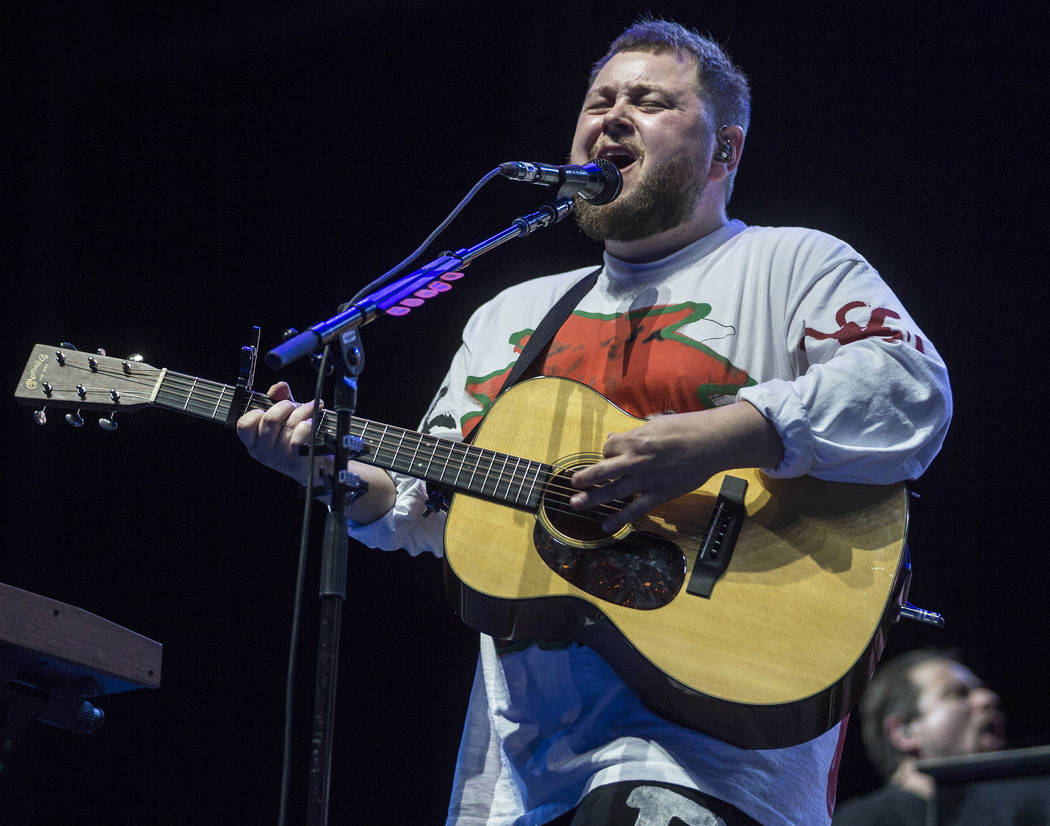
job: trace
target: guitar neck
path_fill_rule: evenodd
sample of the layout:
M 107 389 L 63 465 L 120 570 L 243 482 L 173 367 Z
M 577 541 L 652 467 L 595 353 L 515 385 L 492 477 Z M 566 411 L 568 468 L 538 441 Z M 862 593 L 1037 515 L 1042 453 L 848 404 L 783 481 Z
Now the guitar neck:
M 550 465 L 464 444 L 455 440 L 433 436 L 352 416 L 350 434 L 362 439 L 365 449 L 357 460 L 385 469 L 448 486 L 453 489 L 527 510 L 538 508 L 542 492 L 552 473 Z M 165 370 L 153 401 L 156 406 L 219 422 L 225 423 L 236 398 L 236 389 L 231 386 Z M 237 415 L 253 410 L 267 410 L 274 403 L 262 393 L 250 392 L 245 396 Z M 322 435 L 334 438 L 336 434 L 336 416 L 335 411 L 323 410 L 318 430 Z

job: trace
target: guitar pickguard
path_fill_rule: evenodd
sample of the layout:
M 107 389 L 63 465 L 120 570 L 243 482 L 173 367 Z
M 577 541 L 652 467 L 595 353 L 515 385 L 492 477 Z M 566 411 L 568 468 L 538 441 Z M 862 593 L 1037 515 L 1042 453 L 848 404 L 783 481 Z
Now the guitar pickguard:
M 545 530 L 541 523 L 537 522 L 533 537 L 536 551 L 549 568 L 576 587 L 594 596 L 617 605 L 643 610 L 657 609 L 668 605 L 682 587 L 686 572 L 686 560 L 681 550 L 669 540 L 643 532 L 632 532 L 622 539 L 597 547 L 573 547 L 558 540 Z

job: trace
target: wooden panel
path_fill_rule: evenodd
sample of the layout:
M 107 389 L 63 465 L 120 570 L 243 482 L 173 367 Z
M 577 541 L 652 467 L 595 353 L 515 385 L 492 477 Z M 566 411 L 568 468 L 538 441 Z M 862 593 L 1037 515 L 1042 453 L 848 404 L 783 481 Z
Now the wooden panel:
M 97 689 L 82 692 L 85 697 L 133 689 L 159 687 L 161 678 L 162 645 L 130 630 L 75 606 L 4 584 L 0 584 L 0 660 L 5 678 L 10 679 L 26 672 L 52 680 L 73 679 L 94 681 Z

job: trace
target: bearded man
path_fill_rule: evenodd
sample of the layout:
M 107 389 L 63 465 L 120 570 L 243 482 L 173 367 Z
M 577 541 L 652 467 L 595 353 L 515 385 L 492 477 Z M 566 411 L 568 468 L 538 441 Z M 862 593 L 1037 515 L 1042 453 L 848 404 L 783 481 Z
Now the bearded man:
M 892 483 L 920 476 L 941 447 L 951 415 L 950 389 L 943 360 L 872 266 L 846 243 L 811 229 L 752 227 L 726 215 L 750 120 L 750 95 L 745 76 L 713 41 L 672 22 L 647 19 L 624 31 L 594 68 L 571 146 L 573 164 L 603 157 L 621 169 L 623 195 L 601 207 L 581 200 L 574 211 L 582 231 L 605 246 L 601 271 L 529 370 L 588 384 L 645 424 L 605 438 L 598 460 L 575 467 L 566 500 L 574 514 L 600 514 L 601 531 L 618 536 L 648 513 L 730 468 L 761 468 L 771 479 L 808 475 L 839 482 Z M 745 748 L 653 712 L 593 648 L 567 640 L 505 641 L 484 634 L 448 812 L 448 824 L 671 824 L 829 824 L 842 726 L 786 748 Z M 458 441 L 471 435 L 546 312 L 589 273 L 589 269 L 538 278 L 510 288 L 477 310 L 420 429 Z M 355 462 L 352 468 L 370 487 L 350 508 L 350 535 L 372 547 L 444 554 L 444 514 L 424 518 L 429 492 L 420 480 Z M 311 471 L 297 449 L 310 438 L 311 405 L 296 405 L 284 383 L 271 387 L 272 408 L 244 415 L 238 432 L 254 458 L 304 483 Z

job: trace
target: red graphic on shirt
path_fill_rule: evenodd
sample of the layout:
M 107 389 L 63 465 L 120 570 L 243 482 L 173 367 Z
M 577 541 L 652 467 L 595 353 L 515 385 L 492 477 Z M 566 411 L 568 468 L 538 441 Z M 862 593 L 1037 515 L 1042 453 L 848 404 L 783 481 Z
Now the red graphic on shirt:
M 850 312 L 859 308 L 871 306 L 861 301 L 854 301 L 846 304 L 836 312 L 835 320 L 839 327 L 837 331 L 830 333 L 823 333 L 813 328 L 807 327 L 800 343 L 801 350 L 805 351 L 806 337 L 821 340 L 834 339 L 843 345 L 866 338 L 877 337 L 888 341 L 897 340 L 912 344 L 919 352 L 925 352 L 922 338 L 907 331 L 889 326 L 885 323 L 887 318 L 900 319 L 900 314 L 890 309 L 879 307 L 871 310 L 868 320 L 863 327 L 855 322 L 846 320 Z
M 503 369 L 482 377 L 468 376 L 466 387 L 467 393 L 479 402 L 482 411 L 471 412 L 462 418 L 461 427 L 464 438 L 467 438 L 473 429 L 477 425 L 500 391 L 514 365 L 513 361 Z M 509 342 L 513 345 L 516 356 L 520 356 L 532 335 L 533 330 L 525 330 L 512 334 L 509 338 Z
M 613 315 L 574 312 L 565 322 L 551 344 L 539 372 L 544 375 L 574 379 L 593 387 L 627 412 L 642 418 L 662 413 L 683 412 L 714 407 L 720 397 L 734 396 L 741 387 L 756 384 L 754 379 L 700 341 L 679 331 L 686 325 L 703 321 L 705 337 L 721 339 L 736 335 L 735 328 L 710 319 L 711 306 L 707 304 L 686 302 L 680 304 L 656 306 Z M 461 423 L 465 435 L 471 431 L 490 404 L 511 369 L 510 365 L 494 374 L 468 378 L 467 392 L 479 402 L 483 411 L 467 415 Z M 509 339 L 519 354 L 532 331 L 521 331 Z

